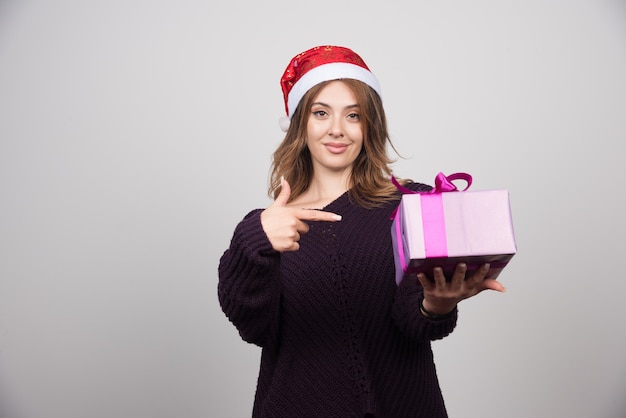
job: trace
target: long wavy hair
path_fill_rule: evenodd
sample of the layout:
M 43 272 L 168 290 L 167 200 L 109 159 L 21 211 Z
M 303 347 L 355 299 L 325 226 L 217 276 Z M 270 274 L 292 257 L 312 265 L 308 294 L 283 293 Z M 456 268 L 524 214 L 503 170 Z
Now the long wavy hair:
M 390 164 L 396 161 L 390 158 L 387 152 L 388 144 L 399 157 L 399 154 L 392 143 L 388 133 L 387 122 L 381 98 L 373 89 L 363 82 L 352 79 L 339 79 L 353 91 L 360 110 L 360 118 L 363 137 L 363 146 L 353 165 L 350 176 L 349 195 L 354 202 L 366 208 L 373 208 L 392 200 L 398 200 L 400 196 L 397 189 L 390 181 L 391 172 Z M 285 137 L 273 154 L 268 194 L 275 199 L 281 191 L 280 180 L 283 176 L 289 183 L 291 187 L 290 201 L 295 199 L 307 190 L 313 177 L 313 166 L 310 152 L 307 146 L 307 125 L 310 114 L 309 110 L 318 94 L 331 80 L 313 86 L 303 97 L 292 117 L 290 125 Z

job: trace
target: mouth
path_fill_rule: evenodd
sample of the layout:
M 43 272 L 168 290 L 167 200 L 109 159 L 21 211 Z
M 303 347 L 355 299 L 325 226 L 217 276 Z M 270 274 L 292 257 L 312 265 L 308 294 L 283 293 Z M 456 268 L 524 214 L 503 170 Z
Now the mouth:
M 348 148 L 349 144 L 341 143 L 325 143 L 324 145 L 328 151 L 334 154 L 338 154 L 342 153 Z

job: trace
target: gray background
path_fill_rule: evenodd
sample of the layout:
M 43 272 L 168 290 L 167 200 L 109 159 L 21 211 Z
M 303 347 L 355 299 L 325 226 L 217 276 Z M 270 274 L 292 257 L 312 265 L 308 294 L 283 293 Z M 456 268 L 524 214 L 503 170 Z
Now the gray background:
M 221 312 L 216 299 L 217 264 L 237 222 L 252 208 L 268 206 L 266 187 L 271 153 L 283 136 L 277 122 L 284 109 L 278 80 L 290 57 L 307 48 L 324 43 L 347 45 L 361 54 L 381 81 L 393 140 L 405 158 L 393 165 L 397 175 L 431 183 L 438 171 L 472 173 L 475 189 L 509 188 L 519 251 L 500 279 L 509 288 L 507 294 L 486 294 L 462 303 L 459 327 L 451 336 L 434 345 L 439 374 L 451 418 L 622 418 L 626 416 L 626 319 L 624 259 L 624 142 L 626 131 L 626 6 L 617 0 L 423 1 L 214 2 L 187 0 L 32 1 L 1 0 L 0 5 L 0 417 L 5 418 L 169 418 L 244 417 L 250 415 L 260 350 L 243 342 Z

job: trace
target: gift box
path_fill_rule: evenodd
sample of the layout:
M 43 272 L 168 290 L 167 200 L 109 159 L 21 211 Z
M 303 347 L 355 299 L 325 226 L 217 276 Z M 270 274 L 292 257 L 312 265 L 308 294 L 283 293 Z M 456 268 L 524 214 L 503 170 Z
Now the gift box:
M 406 275 L 422 272 L 431 278 L 433 268 L 437 266 L 443 267 L 446 278 L 450 278 L 456 265 L 461 262 L 466 263 L 468 268 L 467 278 L 482 264 L 489 263 L 490 267 L 487 278 L 496 278 L 508 263 L 517 251 L 514 234 L 508 190 L 467 191 L 471 183 L 471 175 L 464 173 L 458 173 L 448 176 L 439 173 L 435 181 L 435 188 L 429 192 L 415 192 L 401 186 L 392 178 L 397 187 L 404 193 L 397 209 L 393 216 L 391 232 L 396 270 L 396 283 L 400 283 Z M 460 192 L 452 182 L 459 179 L 467 180 L 467 187 Z

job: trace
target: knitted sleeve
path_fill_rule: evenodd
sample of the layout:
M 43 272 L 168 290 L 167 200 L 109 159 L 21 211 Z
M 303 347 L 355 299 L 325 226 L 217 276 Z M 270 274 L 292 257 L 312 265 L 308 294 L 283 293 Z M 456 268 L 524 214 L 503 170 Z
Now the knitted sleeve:
M 404 334 L 413 339 L 418 340 L 436 340 L 444 338 L 452 332 L 455 327 L 457 322 L 458 312 L 456 308 L 453 314 L 449 318 L 432 320 L 426 317 L 420 312 L 419 305 L 419 300 L 423 294 L 423 289 L 416 277 L 407 277 L 401 282 L 396 291 L 394 303 L 392 309 L 392 317 L 398 327 Z
M 273 248 L 261 226 L 260 217 L 261 210 L 257 209 L 249 213 L 236 227 L 229 247 L 221 257 L 218 269 L 218 298 L 222 309 L 228 318 L 236 326 L 243 340 L 263 347 L 276 324 L 279 310 L 280 292 L 280 276 L 279 272 L 280 256 Z

